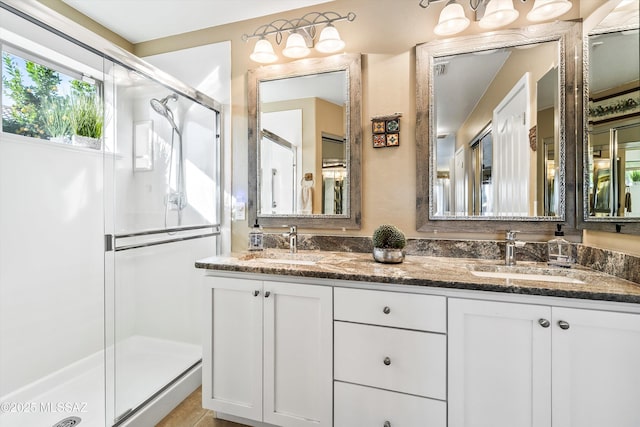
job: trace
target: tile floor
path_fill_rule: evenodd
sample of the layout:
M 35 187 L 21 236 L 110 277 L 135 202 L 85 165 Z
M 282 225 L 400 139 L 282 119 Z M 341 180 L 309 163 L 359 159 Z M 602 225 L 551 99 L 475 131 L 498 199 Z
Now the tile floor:
M 213 411 L 202 408 L 202 399 L 201 397 L 202 389 L 198 388 L 161 421 L 156 427 L 248 427 L 243 425 L 227 421 L 214 418 Z

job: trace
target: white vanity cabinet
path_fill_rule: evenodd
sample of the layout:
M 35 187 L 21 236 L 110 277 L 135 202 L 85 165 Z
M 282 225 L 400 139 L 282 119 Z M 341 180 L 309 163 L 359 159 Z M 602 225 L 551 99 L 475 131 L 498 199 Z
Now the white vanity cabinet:
M 548 427 L 552 426 L 571 427 L 636 427 L 640 425 L 640 314 L 513 303 L 450 298 L 448 302 L 448 401 L 449 427 L 491 426 L 496 427 Z
M 333 354 L 332 319 L 332 287 L 224 277 L 206 276 L 206 322 L 203 357 L 203 406 L 225 414 L 272 425 L 298 427 L 312 426 L 327 427 L 332 426 L 332 358 Z
M 334 380 L 334 427 L 372 426 L 387 427 L 416 427 L 421 426 L 446 427 L 446 297 L 438 296 L 343 288 L 337 287 L 334 291 Z

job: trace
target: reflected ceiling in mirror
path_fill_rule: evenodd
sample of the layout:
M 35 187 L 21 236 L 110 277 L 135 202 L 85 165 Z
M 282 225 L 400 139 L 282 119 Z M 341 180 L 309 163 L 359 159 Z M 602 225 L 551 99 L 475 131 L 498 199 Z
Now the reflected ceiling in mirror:
M 360 153 L 361 149 L 360 74 L 360 56 L 344 54 L 330 57 L 309 59 L 278 65 L 261 67 L 249 72 L 249 216 L 251 222 L 257 217 L 262 226 L 294 225 L 316 228 L 360 228 Z
M 416 46 L 417 101 L 417 187 L 418 227 L 425 230 L 430 220 L 469 220 L 558 222 L 566 219 L 567 192 L 566 135 L 567 92 L 565 87 L 567 38 L 575 39 L 579 34 L 573 22 L 559 22 L 512 30 L 432 42 Z

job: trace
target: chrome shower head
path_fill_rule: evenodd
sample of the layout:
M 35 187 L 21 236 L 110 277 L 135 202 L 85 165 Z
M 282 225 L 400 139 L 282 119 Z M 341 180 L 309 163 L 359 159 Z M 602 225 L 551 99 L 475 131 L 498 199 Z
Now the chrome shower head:
M 160 100 L 153 98 L 150 100 L 150 104 L 153 109 L 159 114 L 165 117 L 169 122 L 173 128 L 176 132 L 180 133 L 176 124 L 173 117 L 173 113 L 171 109 L 166 105 L 169 100 L 177 101 L 178 97 L 175 93 L 171 94 Z

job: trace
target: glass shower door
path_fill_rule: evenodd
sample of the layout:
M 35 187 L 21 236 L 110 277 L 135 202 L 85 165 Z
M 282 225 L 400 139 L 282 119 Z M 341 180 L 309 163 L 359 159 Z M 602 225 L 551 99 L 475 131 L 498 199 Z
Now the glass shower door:
M 108 334 L 111 340 L 107 378 L 111 385 L 107 410 L 114 423 L 124 420 L 199 363 L 202 356 L 200 329 L 202 324 L 200 274 L 194 267 L 194 261 L 216 253 L 217 239 L 219 233 L 218 142 L 218 112 L 176 93 L 156 82 L 122 66 L 113 65 L 112 103 L 115 107 L 116 124 L 113 129 L 114 146 L 109 168 L 112 184 L 112 215 L 110 239 L 114 250 L 106 256 L 112 258 L 109 329 Z

